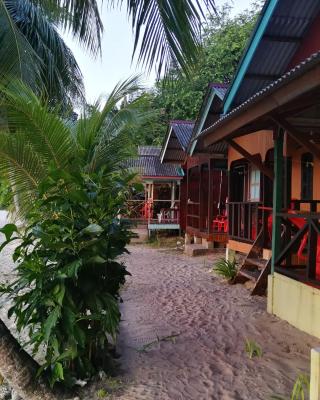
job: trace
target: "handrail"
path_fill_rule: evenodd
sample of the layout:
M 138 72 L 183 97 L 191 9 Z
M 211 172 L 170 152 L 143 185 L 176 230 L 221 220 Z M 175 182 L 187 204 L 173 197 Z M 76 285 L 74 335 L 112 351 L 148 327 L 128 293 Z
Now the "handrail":
M 274 262 L 276 271 L 282 274 L 303 282 L 320 285 L 320 212 L 305 212 L 290 210 L 283 210 L 283 212 L 277 213 L 277 217 L 280 217 L 282 222 L 282 237 L 280 251 Z M 318 200 L 313 203 L 320 203 Z

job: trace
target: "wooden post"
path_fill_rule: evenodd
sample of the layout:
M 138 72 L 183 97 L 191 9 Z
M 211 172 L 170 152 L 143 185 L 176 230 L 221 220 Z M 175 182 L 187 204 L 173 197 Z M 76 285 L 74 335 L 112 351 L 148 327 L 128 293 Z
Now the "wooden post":
M 213 210 L 215 198 L 214 190 L 213 185 L 213 179 L 214 175 L 213 170 L 213 160 L 209 159 L 208 164 L 209 185 L 208 192 L 208 211 L 207 209 L 208 215 L 208 232 L 209 234 L 213 232 L 212 228 L 213 218 Z
M 175 195 L 176 187 L 176 183 L 174 180 L 171 184 L 171 208 L 173 208 L 175 204 Z
M 282 128 L 279 128 L 277 132 L 274 132 L 274 175 L 273 198 L 273 214 L 272 237 L 272 261 L 271 272 L 273 275 L 275 268 L 275 260 L 278 256 L 280 252 L 281 248 L 281 218 L 277 214 L 281 212 L 282 208 L 283 179 L 283 142 L 284 132 Z
M 311 349 L 311 362 L 310 381 L 310 400 L 319 400 L 320 398 L 320 348 L 313 348 L 315 349 Z

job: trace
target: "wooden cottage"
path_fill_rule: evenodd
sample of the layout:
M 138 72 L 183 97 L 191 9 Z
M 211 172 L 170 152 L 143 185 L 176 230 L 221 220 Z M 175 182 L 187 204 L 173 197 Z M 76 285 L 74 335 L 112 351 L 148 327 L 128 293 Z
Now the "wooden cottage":
M 167 133 L 161 155 L 161 163 L 179 163 L 184 171 L 184 178 L 181 184 L 181 219 L 181 225 L 185 231 L 186 239 L 186 249 L 189 254 L 197 254 L 203 250 L 212 248 L 216 245 L 226 243 L 227 237 L 226 205 L 227 187 L 227 162 L 226 155 L 227 145 L 219 144 L 214 146 L 213 151 L 209 154 L 197 145 L 197 134 L 204 128 L 210 125 L 213 121 L 218 119 L 221 109 L 222 99 L 226 89 L 225 85 L 217 84 L 209 84 L 196 124 L 189 121 L 171 121 Z
M 320 187 L 318 183 L 320 177 L 320 2 L 316 0 L 268 0 L 265 4 L 250 41 L 223 102 L 223 114 L 220 119 L 202 132 L 199 139 L 207 149 L 220 142 L 228 143 L 229 193 L 228 217 L 229 221 L 229 256 L 236 251 L 246 254 L 238 279 L 252 279 L 255 283 L 254 293 L 262 293 L 268 278 L 268 310 L 308 333 L 320 337 L 320 319 L 317 311 L 320 307 Z
M 179 165 L 167 164 L 162 164 L 160 160 L 160 154 L 161 148 L 154 146 L 142 146 L 138 148 L 138 158 L 129 160 L 129 165 L 138 175 L 143 185 L 144 189 L 144 193 L 135 193 L 129 203 L 129 211 L 128 218 L 132 221 L 141 224 L 146 224 L 149 231 L 156 230 L 181 230 L 180 219 L 180 184 L 184 174 L 182 169 Z

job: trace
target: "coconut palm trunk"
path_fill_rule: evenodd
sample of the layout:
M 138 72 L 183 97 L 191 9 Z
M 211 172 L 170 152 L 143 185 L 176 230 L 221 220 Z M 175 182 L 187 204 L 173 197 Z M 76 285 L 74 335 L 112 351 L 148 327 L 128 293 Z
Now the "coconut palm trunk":
M 58 399 L 47 386 L 38 382 L 35 378 L 36 372 L 39 366 L 25 350 L 24 351 L 18 342 L 10 332 L 4 323 L 0 319 L 0 373 L 14 391 L 20 395 L 25 400 L 58 400 Z

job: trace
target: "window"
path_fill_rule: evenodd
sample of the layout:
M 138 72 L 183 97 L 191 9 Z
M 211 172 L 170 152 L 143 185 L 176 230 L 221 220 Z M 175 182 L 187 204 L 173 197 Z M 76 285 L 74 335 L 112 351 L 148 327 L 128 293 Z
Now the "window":
M 309 200 L 313 198 L 313 155 L 310 153 L 306 153 L 301 156 L 301 199 L 304 200 Z
M 251 168 L 250 171 L 250 176 L 249 195 L 249 200 L 252 201 L 259 201 L 260 199 L 260 170 L 253 168 Z

